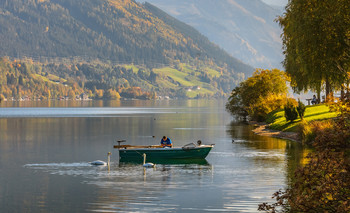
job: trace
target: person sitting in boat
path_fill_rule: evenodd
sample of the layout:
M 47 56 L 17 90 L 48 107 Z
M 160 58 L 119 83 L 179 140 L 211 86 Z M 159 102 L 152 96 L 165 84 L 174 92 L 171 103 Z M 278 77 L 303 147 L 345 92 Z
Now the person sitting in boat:
M 166 137 L 167 136 L 162 136 L 164 137 L 160 140 L 162 141 L 160 142 L 162 147 L 165 148 L 172 148 L 172 143 L 171 139 Z

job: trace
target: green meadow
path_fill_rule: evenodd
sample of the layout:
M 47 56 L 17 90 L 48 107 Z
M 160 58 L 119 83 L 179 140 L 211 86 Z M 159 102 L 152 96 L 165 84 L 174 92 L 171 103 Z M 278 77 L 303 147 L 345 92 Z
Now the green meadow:
M 182 70 L 180 71 L 174 68 L 169 67 L 165 67 L 152 70 L 160 76 L 162 80 L 157 82 L 164 85 L 161 85 L 166 88 L 170 88 L 177 89 L 183 88 L 186 92 L 186 96 L 189 98 L 193 98 L 200 94 L 204 95 L 206 94 L 210 95 L 214 95 L 218 90 L 211 85 L 202 81 L 199 77 L 200 72 L 195 70 L 195 69 L 187 64 L 182 64 Z M 210 76 L 215 77 L 220 77 L 221 73 L 213 69 L 206 67 L 203 69 L 206 70 Z M 199 86 L 199 89 L 194 88 Z
M 299 118 L 292 122 L 287 122 L 285 117 L 284 116 L 284 110 L 282 109 L 270 113 L 268 116 L 267 120 L 266 120 L 269 125 L 269 128 L 282 131 L 292 132 L 296 132 L 301 119 Z M 338 114 L 335 112 L 330 112 L 329 108 L 328 106 L 324 104 L 320 104 L 320 105 L 307 106 L 305 111 L 304 120 L 309 121 L 307 122 L 318 120 L 323 120 L 335 118 Z

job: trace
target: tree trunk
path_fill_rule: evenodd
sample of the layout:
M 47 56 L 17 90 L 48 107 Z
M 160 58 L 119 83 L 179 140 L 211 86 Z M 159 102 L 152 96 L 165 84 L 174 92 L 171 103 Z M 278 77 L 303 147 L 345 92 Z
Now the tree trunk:
M 316 90 L 317 93 L 317 97 L 318 103 L 321 103 L 322 99 L 321 101 L 321 83 Z
M 325 87 L 326 91 L 325 97 L 326 95 L 325 99 L 325 102 L 329 102 L 329 98 L 331 97 L 329 97 L 331 90 L 331 86 L 328 79 L 327 78 L 325 84 L 326 82 L 326 89 Z

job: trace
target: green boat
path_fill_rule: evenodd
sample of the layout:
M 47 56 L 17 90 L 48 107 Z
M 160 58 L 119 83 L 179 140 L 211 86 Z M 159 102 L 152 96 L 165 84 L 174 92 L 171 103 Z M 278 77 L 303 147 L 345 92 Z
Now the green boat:
M 182 147 L 168 148 L 163 148 L 159 145 L 143 146 L 121 145 L 120 144 L 113 147 L 119 149 L 119 160 L 122 162 L 138 162 L 138 161 L 142 162 L 144 153 L 147 157 L 147 161 L 164 160 L 182 160 L 201 159 L 205 159 L 206 157 L 214 146 L 214 144 L 208 145 L 204 145 L 191 143 L 186 145 Z M 120 142 L 125 142 L 123 141 L 117 141 Z
M 168 165 L 173 164 L 177 165 L 180 164 L 184 165 L 185 164 L 207 165 L 210 165 L 208 161 L 205 159 L 165 159 L 153 158 L 155 159 L 151 159 L 151 162 L 155 164 L 166 164 Z M 119 160 L 119 165 L 120 167 L 124 166 L 128 166 L 131 164 L 138 164 L 142 163 L 142 158 L 132 159 L 123 158 Z

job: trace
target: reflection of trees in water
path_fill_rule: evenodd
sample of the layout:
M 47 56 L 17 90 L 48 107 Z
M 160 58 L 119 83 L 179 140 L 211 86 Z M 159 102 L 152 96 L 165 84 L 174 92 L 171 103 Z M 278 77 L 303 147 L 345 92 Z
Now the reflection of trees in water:
M 286 140 L 284 140 L 276 138 L 269 137 L 256 135 L 252 131 L 255 127 L 252 125 L 248 125 L 247 123 L 241 122 L 231 122 L 227 129 L 228 134 L 231 135 L 232 139 L 236 141 L 236 139 L 240 139 L 238 141 L 244 140 L 247 143 L 241 143 L 248 147 L 258 149 L 285 149 L 287 144 Z
M 227 127 L 227 133 L 234 139 L 239 138 L 243 138 L 250 137 L 249 131 L 250 133 L 251 131 L 251 127 L 248 123 L 240 121 L 233 120 Z
M 290 183 L 294 173 L 297 167 L 305 163 L 307 160 L 306 156 L 310 151 L 310 149 L 303 147 L 300 143 L 281 139 L 257 135 L 252 132 L 254 125 L 249 125 L 245 122 L 240 122 L 232 121 L 227 128 L 227 132 L 231 137 L 235 141 L 231 143 L 239 144 L 240 146 L 249 147 L 250 149 L 270 151 L 274 151 L 281 150 L 281 153 L 285 153 L 286 157 L 286 171 L 288 183 Z M 257 160 L 266 160 L 266 156 L 265 158 L 257 158 Z M 274 162 L 273 158 L 267 158 L 271 161 L 268 162 Z M 278 166 L 280 163 L 278 161 Z

